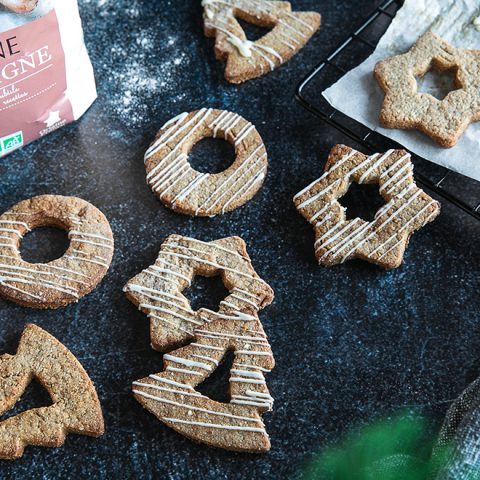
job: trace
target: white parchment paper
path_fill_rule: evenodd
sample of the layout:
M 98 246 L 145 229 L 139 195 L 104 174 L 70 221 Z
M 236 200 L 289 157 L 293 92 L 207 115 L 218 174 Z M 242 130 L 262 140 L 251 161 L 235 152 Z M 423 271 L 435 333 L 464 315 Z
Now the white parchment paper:
M 360 65 L 348 73 L 335 84 L 322 93 L 333 107 L 374 130 L 400 143 L 407 149 L 431 161 L 480 181 L 480 122 L 471 124 L 454 148 L 445 149 L 437 145 L 428 137 L 414 130 L 383 129 L 379 124 L 379 114 L 384 95 L 373 75 L 374 66 L 379 61 L 391 56 L 406 52 L 423 33 L 431 30 L 458 48 L 480 49 L 480 0 L 405 0 L 404 6 L 400 9 L 372 55 Z M 440 85 L 420 85 L 421 90 L 433 93 Z

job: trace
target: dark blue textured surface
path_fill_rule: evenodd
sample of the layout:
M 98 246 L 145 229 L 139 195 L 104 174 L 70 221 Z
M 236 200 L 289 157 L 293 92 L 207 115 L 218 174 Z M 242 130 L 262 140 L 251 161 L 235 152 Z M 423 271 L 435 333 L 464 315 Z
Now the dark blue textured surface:
M 294 209 L 291 197 L 320 174 L 330 146 L 345 139 L 310 116 L 292 99 L 296 83 L 378 2 L 374 1 L 296 0 L 296 9 L 318 9 L 324 16 L 324 27 L 298 56 L 279 71 L 236 88 L 223 81 L 222 65 L 214 60 L 212 41 L 203 38 L 200 1 L 81 0 L 87 42 L 99 82 L 99 99 L 82 120 L 0 161 L 0 210 L 35 194 L 52 193 L 80 196 L 98 206 L 110 219 L 115 236 L 116 252 L 112 268 L 100 287 L 76 305 L 56 311 L 33 311 L 0 300 L 0 351 L 13 352 L 26 322 L 34 322 L 46 329 L 73 351 L 96 383 L 106 419 L 106 433 L 100 440 L 71 435 L 62 449 L 27 448 L 24 458 L 14 463 L 0 462 L 0 478 L 129 478 L 210 479 L 293 478 L 317 448 L 340 437 L 351 426 L 408 405 L 419 405 L 442 416 L 449 404 L 480 371 L 478 223 L 446 204 L 440 219 L 414 236 L 402 267 L 388 273 L 366 263 L 356 261 L 331 269 L 318 268 L 313 255 L 313 230 Z M 272 344 L 278 367 L 266 378 L 276 402 L 274 411 L 264 417 L 272 440 L 272 452 L 261 456 L 238 455 L 197 446 L 161 424 L 137 404 L 130 393 L 130 382 L 161 369 L 161 356 L 149 348 L 148 320 L 127 301 L 121 289 L 127 280 L 154 261 L 162 240 L 173 232 L 209 240 L 232 234 L 244 237 L 258 273 L 274 287 L 277 301 L 260 315 Z M 257 125 L 269 151 L 270 167 L 267 182 L 252 202 L 230 214 L 212 219 L 192 219 L 172 213 L 154 198 L 146 185 L 142 156 L 157 129 L 175 114 L 205 106 L 224 108 L 240 113 Z M 149 77 L 159 75 L 155 90 L 139 81 L 133 86 L 136 115 L 128 104 L 128 93 L 117 72 L 132 73 L 139 61 Z M 171 58 L 181 59 L 172 69 Z

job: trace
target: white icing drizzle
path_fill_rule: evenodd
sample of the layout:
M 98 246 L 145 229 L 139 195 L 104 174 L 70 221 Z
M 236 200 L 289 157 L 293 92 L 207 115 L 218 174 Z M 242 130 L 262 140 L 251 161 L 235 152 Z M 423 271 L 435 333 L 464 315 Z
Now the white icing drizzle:
M 316 229 L 331 221 L 325 229 L 317 230 L 317 237 L 315 247 L 320 263 L 329 256 L 333 258 L 342 255 L 341 262 L 345 262 L 383 229 L 387 226 L 415 201 L 422 192 L 416 188 L 412 181 L 413 170 L 409 154 L 403 154 L 385 167 L 386 163 L 396 151 L 390 150 L 383 154 L 375 154 L 364 158 L 352 168 L 341 173 L 339 178 L 332 177 L 332 173 L 354 157 L 358 152 L 352 149 L 335 162 L 325 174 L 305 188 L 294 197 L 295 202 L 302 200 L 297 206 L 299 210 L 307 207 L 317 200 L 322 202 L 319 209 L 312 215 L 307 217 Z M 332 188 L 337 188 L 341 182 L 348 181 L 359 172 L 358 184 L 370 180 L 372 175 L 380 180 L 380 192 L 389 195 L 394 194 L 390 201 L 378 211 L 373 222 L 368 223 L 358 218 L 350 221 L 335 221 L 332 208 L 340 206 L 335 197 L 330 202 L 323 198 Z M 373 257 L 383 248 L 383 244 L 375 247 L 367 256 Z M 388 239 L 386 244 L 396 237 L 398 232 L 394 232 L 393 236 Z M 414 219 L 419 217 L 413 211 Z M 407 226 L 413 222 L 408 221 Z M 413 190 L 413 194 L 407 195 Z
M 234 293 L 229 296 L 232 298 L 234 298 L 240 301 L 248 304 L 256 308 L 258 308 L 258 304 L 245 298 L 241 296 Z M 236 307 L 234 306 L 233 306 L 234 308 Z
M 204 264 L 209 265 L 220 270 L 223 270 L 231 272 L 258 282 L 265 283 L 263 280 L 258 277 L 253 276 L 247 273 L 241 271 L 237 269 L 235 269 L 213 262 L 195 256 L 191 256 L 169 251 L 162 251 L 163 254 L 185 259 L 190 259 Z M 183 248 L 181 249 L 191 250 L 187 247 L 177 245 L 170 245 L 170 247 Z
M 187 281 L 189 286 L 191 284 L 190 279 L 184 275 L 177 272 L 173 270 L 164 268 L 157 267 L 156 265 L 152 265 L 144 272 L 150 274 L 159 278 L 162 278 L 166 280 L 166 277 L 158 275 L 154 272 L 170 275 L 168 274 L 173 275 L 183 280 Z
M 256 295 L 257 290 L 249 291 L 253 282 L 247 287 L 242 279 L 242 289 L 234 286 L 218 312 L 203 308 L 196 313 L 202 321 L 200 326 L 190 332 L 196 341 L 163 355 L 165 364 L 163 373 L 149 377 L 162 383 L 155 384 L 143 381 L 134 382 L 134 392 L 140 402 L 168 424 L 177 423 L 199 427 L 242 431 L 266 434 L 263 423 L 257 412 L 263 412 L 272 408 L 273 400 L 268 392 L 264 376 L 273 361 L 270 346 L 256 314 L 265 299 L 264 286 Z M 187 260 L 189 276 L 197 270 L 191 262 L 198 262 L 214 268 L 243 274 L 252 280 L 263 281 L 254 275 L 248 256 L 240 253 L 217 242 L 209 243 L 183 237 L 170 237 L 162 246 L 159 257 L 173 257 L 171 268 L 177 271 L 184 266 L 183 259 Z M 144 311 L 182 311 L 188 305 L 179 291 L 178 280 L 167 277 L 161 287 L 142 286 L 139 277 L 126 285 L 125 290 L 136 295 L 135 300 Z M 220 363 L 229 349 L 233 349 L 236 357 L 230 378 L 231 400 L 229 405 L 221 406 L 194 390 Z M 142 402 L 141 397 L 163 405 L 153 409 L 152 404 Z M 213 320 L 221 320 L 224 328 L 215 328 Z M 247 427 L 237 421 L 254 423 L 256 427 Z M 220 423 L 210 422 L 211 416 L 221 419 Z M 200 250 L 196 245 L 207 247 Z M 248 313 L 242 312 L 242 305 Z M 243 364 L 236 361 L 242 358 Z M 171 251 L 178 250 L 186 254 Z
M 139 309 L 144 309 L 150 311 L 157 311 L 173 316 L 182 320 L 186 322 L 201 326 L 204 323 L 198 321 L 194 319 L 180 314 L 174 310 L 156 306 L 149 304 L 143 303 L 139 305 Z
M 184 420 L 176 418 L 165 418 L 164 416 L 163 420 L 170 423 L 177 423 L 191 425 L 199 426 L 209 428 L 229 430 L 233 430 L 251 432 L 256 432 L 265 433 L 265 429 L 263 428 L 248 427 L 218 424 L 200 422 Z
M 27 223 L 19 221 L 1 220 L 0 219 L 0 224 L 7 225 L 16 225 L 23 226 L 26 230 L 28 232 L 32 231 L 31 230 L 28 225 Z M 21 237 L 22 237 L 21 232 L 20 232 L 17 230 L 9 230 L 19 234 L 18 235 Z
M 166 371 L 168 371 L 186 374 L 190 375 L 203 376 L 203 374 L 189 369 L 178 368 L 170 366 L 169 365 L 166 369 Z
M 160 376 L 152 374 L 153 375 L 149 375 L 149 378 L 178 387 L 194 391 L 194 388 L 190 385 L 183 383 L 177 382 L 175 381 L 170 379 L 164 378 Z
M 224 320 L 245 321 L 249 322 L 252 321 L 256 321 L 257 319 L 256 317 L 239 311 L 232 311 L 233 315 L 222 314 L 218 312 L 215 312 L 205 308 L 201 309 L 216 317 Z
M 231 372 L 243 377 L 246 377 L 260 379 L 262 380 L 262 383 L 264 383 L 264 378 L 262 374 L 258 372 L 243 370 L 236 369 L 232 369 Z
M 225 339 L 232 338 L 239 340 L 250 341 L 256 341 L 264 343 L 268 346 L 268 341 L 264 338 L 256 336 L 248 336 L 228 333 L 224 332 L 220 332 L 209 330 L 205 330 L 197 329 L 195 333 L 199 336 L 205 335 L 214 336 L 218 336 Z
M 220 347 L 209 345 L 192 342 L 190 345 L 198 347 L 212 350 L 221 351 L 223 352 L 224 349 Z
M 0 225 L 6 225 L 0 229 L 3 234 L 2 238 L 11 242 L 10 244 L 0 244 L 0 247 L 12 249 L 17 255 L 8 255 L 1 253 L 0 258 L 10 261 L 0 263 L 0 284 L 8 289 L 19 292 L 39 301 L 43 301 L 46 293 L 42 293 L 42 289 L 49 291 L 55 291 L 77 299 L 80 297 L 80 288 L 89 287 L 90 283 L 81 279 L 89 279 L 90 277 L 82 272 L 81 262 L 86 262 L 98 264 L 104 268 L 108 268 L 107 260 L 102 257 L 102 261 L 92 259 L 87 253 L 82 253 L 89 258 L 82 258 L 66 254 L 62 258 L 75 262 L 79 269 L 60 267 L 51 263 L 30 265 L 22 260 L 14 240 L 23 237 L 20 227 L 27 231 L 32 231 L 27 223 L 22 221 L 1 219 Z M 69 230 L 69 237 L 72 242 L 86 242 L 85 238 L 96 240 L 95 245 L 113 250 L 113 243 L 111 239 L 97 233 L 85 232 L 78 230 Z M 69 216 L 70 221 L 79 227 L 88 225 L 74 216 Z M 19 215 L 32 216 L 24 212 L 7 212 L 2 215 L 15 217 Z M 28 285 L 33 291 L 22 289 L 16 284 Z M 68 251 L 73 251 L 73 245 Z M 103 243 L 108 241 L 108 245 Z
M 332 167 L 321 177 L 315 180 L 310 184 L 294 196 L 294 200 L 296 200 L 312 189 L 319 183 L 329 174 L 331 174 L 347 162 L 350 158 L 354 156 L 357 152 L 352 150 L 342 157 L 338 162 L 334 163 Z M 298 207 L 301 208 L 303 207 Z
M 91 263 L 91 264 L 95 264 L 101 266 L 105 268 L 109 268 L 109 264 L 96 260 L 89 258 L 83 258 L 76 256 L 65 255 L 64 258 L 70 259 L 75 261 Z
M 235 415 L 223 412 L 220 412 L 198 407 L 193 405 L 185 404 L 166 399 L 162 397 L 153 396 L 141 391 L 137 390 L 132 390 L 137 394 L 156 401 L 172 405 L 179 407 L 201 412 L 211 415 L 219 416 L 227 418 L 236 419 L 251 422 L 259 423 L 258 419 L 251 417 L 247 417 Z
M 216 138 L 220 129 L 225 139 L 229 137 L 236 126 L 241 122 L 245 123 L 240 129 L 238 135 L 232 135 L 232 141 L 237 146 L 255 132 L 254 126 L 238 115 L 231 112 L 222 111 L 211 119 L 214 110 L 204 108 L 194 114 L 190 120 L 186 121 L 189 114 L 179 116 L 175 122 L 167 125 L 166 130 L 147 151 L 145 157 L 146 161 L 167 145 L 176 140 L 176 145 L 147 173 L 147 180 L 153 191 L 159 194 L 162 200 L 169 191 L 174 191 L 174 196 L 170 203 L 173 209 L 178 202 L 185 201 L 197 191 L 204 182 L 218 182 L 216 175 L 204 174 L 194 171 L 188 163 L 188 156 L 182 151 L 182 147 L 196 130 L 206 123 L 210 129 L 213 129 L 213 137 Z M 251 175 L 257 175 L 259 171 L 264 171 L 266 167 L 266 152 L 262 144 L 236 168 L 231 167 L 231 173 L 227 178 L 222 179 L 207 199 L 203 201 L 197 209 L 196 214 L 203 208 L 208 208 L 206 215 L 221 201 L 216 197 L 221 193 L 221 199 L 226 197 L 226 201 L 235 193 L 234 189 L 237 184 L 241 184 L 242 178 L 260 163 L 259 169 Z M 189 182 L 180 184 L 192 172 L 196 173 Z M 213 205 L 208 204 L 215 201 Z
M 225 39 L 238 50 L 241 56 L 251 61 L 254 52 L 267 63 L 272 71 L 276 66 L 274 60 L 278 61 L 279 66 L 285 61 L 279 53 L 270 45 L 266 45 L 269 40 L 261 40 L 254 42 L 241 38 L 232 31 L 232 25 L 237 25 L 224 20 L 230 16 L 234 16 L 232 3 L 213 0 L 205 0 L 202 4 L 205 10 L 206 26 L 213 29 L 222 34 Z M 244 5 L 253 9 L 260 14 L 265 14 L 270 19 L 274 19 L 276 26 L 276 31 L 289 40 L 283 42 L 292 50 L 296 50 L 306 43 L 315 29 L 296 14 L 288 11 L 276 12 L 268 8 L 266 10 L 264 4 L 253 0 L 250 1 L 246 0 Z M 222 17 L 218 16 L 215 9 L 216 5 L 229 7 Z M 294 25 L 297 24 L 304 28 L 308 29 L 308 35 Z M 259 65 L 263 74 L 263 66 L 261 62 Z M 266 55 L 263 51 L 272 56 L 272 58 Z M 239 8 L 238 2 L 234 7 Z M 264 38 L 268 38 L 267 34 Z
M 243 350 L 239 350 L 235 352 L 238 354 L 263 356 L 269 356 L 272 354 L 268 352 L 259 351 Z
M 385 241 L 378 246 L 374 251 L 372 251 L 371 255 L 374 255 L 385 246 L 389 244 L 392 239 L 396 238 L 399 234 L 407 229 L 409 225 L 416 221 L 419 217 L 423 215 L 425 211 L 435 204 L 435 202 L 431 201 L 409 220 L 397 231 L 392 235 Z M 382 258 L 392 250 L 387 250 L 385 254 L 378 258 Z M 428 223 L 428 221 L 435 213 L 435 212 L 430 215 L 425 223 Z M 404 240 L 402 237 L 398 243 L 394 245 L 396 246 Z
M 186 396 L 201 397 L 201 394 L 198 392 L 188 392 L 183 390 L 179 390 L 158 386 L 153 384 L 149 384 L 136 381 L 137 382 L 133 382 L 133 385 L 141 387 L 149 388 L 154 390 L 171 393 L 177 393 L 183 396 Z
M 216 360 L 210 357 L 204 355 L 192 354 L 192 358 L 193 357 L 205 360 L 210 361 L 215 365 L 218 366 L 219 364 L 220 363 Z
M 211 371 L 212 369 L 211 365 L 206 364 L 201 362 L 194 361 L 179 357 L 174 356 L 169 354 L 165 354 L 164 356 L 164 360 L 166 360 L 183 365 L 184 365 L 188 367 L 192 367 L 204 369 L 208 371 Z
M 207 199 L 198 206 L 196 213 L 197 214 L 203 209 L 205 209 L 207 214 L 213 210 L 223 199 L 226 195 L 230 194 L 231 190 L 239 183 L 241 182 L 243 178 L 256 168 L 258 164 L 262 162 L 267 156 L 266 152 L 256 159 L 253 164 L 250 164 L 252 159 L 261 151 L 266 151 L 263 144 L 256 148 L 253 152 L 242 164 L 239 168 L 233 170 L 231 174 L 226 178 L 222 182 L 210 195 Z M 219 196 L 218 196 L 222 189 L 224 189 L 232 181 L 234 182 Z M 215 200 L 207 209 L 207 206 L 214 198 Z M 263 171 L 263 167 L 261 163 L 261 168 Z M 241 170 L 245 170 L 243 174 Z
M 148 313 L 148 318 L 152 318 L 162 322 L 172 327 L 176 330 L 179 330 L 185 333 L 189 336 L 193 335 L 192 334 L 192 331 L 185 328 L 175 323 L 170 321 L 163 317 L 158 316 L 152 313 Z

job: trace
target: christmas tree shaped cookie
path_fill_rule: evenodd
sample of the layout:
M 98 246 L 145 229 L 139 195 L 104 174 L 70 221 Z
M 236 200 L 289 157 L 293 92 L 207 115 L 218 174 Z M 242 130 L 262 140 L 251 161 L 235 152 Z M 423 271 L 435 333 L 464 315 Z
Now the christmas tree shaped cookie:
M 203 0 L 205 33 L 207 37 L 215 37 L 215 52 L 218 59 L 226 60 L 225 78 L 232 83 L 240 83 L 263 75 L 283 64 L 296 54 L 310 39 L 320 26 L 321 18 L 317 12 L 298 12 L 292 11 L 290 3 L 281 1 L 251 0 Z M 254 42 L 248 39 L 237 18 L 257 26 L 271 29 L 266 35 Z
M 50 447 L 60 447 L 64 442 L 67 434 L 74 433 L 98 437 L 103 434 L 104 426 L 102 411 L 95 389 L 88 375 L 75 357 L 59 341 L 37 326 L 30 324 L 25 328 L 16 355 L 0 355 L 0 415 L 11 409 L 20 398 L 31 381 L 35 378 L 47 390 L 53 401 L 52 406 L 30 409 L 0 422 L 0 459 L 16 459 L 22 456 L 26 445 L 32 445 Z
M 274 367 L 272 351 L 258 316 L 258 311 L 273 301 L 273 291 L 254 271 L 242 239 L 235 237 L 209 242 L 173 235 L 164 242 L 155 264 L 128 282 L 126 290 L 128 298 L 150 317 L 152 347 L 165 352 L 163 371 L 134 382 L 133 391 L 138 402 L 168 426 L 193 440 L 212 446 L 235 451 L 252 452 L 264 452 L 270 448 L 270 442 L 260 415 L 272 408 L 273 400 L 266 385 L 264 375 Z M 229 294 L 220 304 L 218 312 L 203 308 L 194 312 L 182 293 L 196 275 L 209 276 L 220 275 Z M 228 353 L 233 352 L 234 358 L 229 381 L 230 403 L 215 401 L 200 393 L 197 387 L 213 373 Z

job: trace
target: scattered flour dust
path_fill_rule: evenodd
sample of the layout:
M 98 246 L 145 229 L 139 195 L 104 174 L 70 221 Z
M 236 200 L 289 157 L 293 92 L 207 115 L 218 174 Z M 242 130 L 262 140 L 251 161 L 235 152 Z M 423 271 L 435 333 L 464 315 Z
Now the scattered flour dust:
M 106 83 L 106 90 L 99 84 L 99 91 L 108 96 L 107 103 L 114 114 L 126 127 L 134 127 L 140 125 L 156 105 L 164 101 L 175 102 L 184 98 L 185 94 L 178 91 L 177 79 L 188 66 L 190 56 L 177 48 L 177 39 L 181 32 L 174 32 L 170 35 L 159 24 L 139 29 L 133 35 L 123 36 L 120 31 L 113 35 L 107 32 L 107 38 L 112 40 L 110 55 L 103 53 L 99 66 L 97 60 L 95 67 L 98 79 Z M 140 18 L 141 0 L 128 1 L 129 7 L 121 10 L 115 0 L 80 0 L 85 6 L 85 10 L 105 18 L 110 28 L 116 23 L 111 14 L 122 24 L 126 23 L 125 28 L 134 28 L 143 24 L 135 19 Z M 96 25 L 103 20 L 98 19 Z

